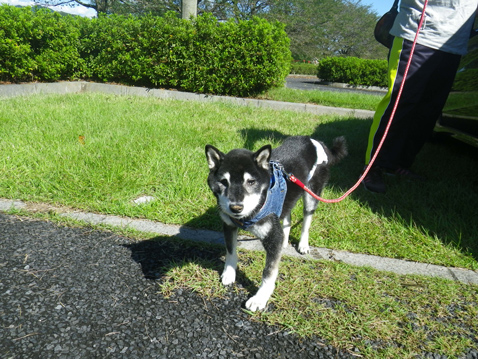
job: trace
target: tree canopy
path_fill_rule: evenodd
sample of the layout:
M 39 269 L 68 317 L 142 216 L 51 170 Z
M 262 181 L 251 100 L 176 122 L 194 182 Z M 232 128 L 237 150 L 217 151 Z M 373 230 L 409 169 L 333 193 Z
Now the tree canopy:
M 363 58 L 386 58 L 386 49 L 374 40 L 373 31 L 378 16 L 371 11 L 369 6 L 362 5 L 360 1 L 326 0 L 277 0 L 276 4 L 263 16 L 271 20 L 278 20 L 286 24 L 286 31 L 291 40 L 291 50 L 294 58 L 299 60 L 303 59 L 322 58 L 326 56 L 353 56 Z

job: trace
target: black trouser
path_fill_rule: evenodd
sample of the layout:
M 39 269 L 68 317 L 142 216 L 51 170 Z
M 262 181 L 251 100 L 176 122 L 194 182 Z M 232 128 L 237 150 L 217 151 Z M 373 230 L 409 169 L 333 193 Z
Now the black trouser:
M 398 106 L 387 136 L 374 164 L 386 168 L 394 170 L 399 167 L 408 168 L 412 165 L 416 156 L 431 134 L 435 124 L 442 110 L 452 86 L 460 60 L 461 56 L 440 51 L 416 44 L 412 60 Z M 402 82 L 412 46 L 412 42 L 401 38 L 395 38 L 389 56 L 389 90 L 377 108 L 370 131 L 365 163 L 369 163 L 377 148 L 383 135 L 391 114 Z

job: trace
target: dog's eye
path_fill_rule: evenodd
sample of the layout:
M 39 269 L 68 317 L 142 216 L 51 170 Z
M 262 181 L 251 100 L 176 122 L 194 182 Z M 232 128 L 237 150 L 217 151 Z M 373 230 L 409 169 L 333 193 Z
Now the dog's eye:
M 248 181 L 247 179 L 247 183 L 250 187 L 251 186 L 255 185 L 256 181 L 253 179 L 249 179 Z
M 228 181 L 226 179 L 222 179 L 221 181 L 220 179 L 220 183 L 224 186 L 227 187 L 228 185 Z

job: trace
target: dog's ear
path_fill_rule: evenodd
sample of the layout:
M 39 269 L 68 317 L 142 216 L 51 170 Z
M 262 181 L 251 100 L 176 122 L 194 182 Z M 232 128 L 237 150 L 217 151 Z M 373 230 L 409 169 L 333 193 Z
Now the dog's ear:
M 210 170 L 213 170 L 219 166 L 222 161 L 224 157 L 223 153 L 213 146 L 208 144 L 205 148 L 206 158 L 207 156 L 208 165 Z
M 255 162 L 261 167 L 267 170 L 269 169 L 269 163 L 271 155 L 271 145 L 266 145 L 262 147 L 256 152 L 255 152 L 253 157 Z

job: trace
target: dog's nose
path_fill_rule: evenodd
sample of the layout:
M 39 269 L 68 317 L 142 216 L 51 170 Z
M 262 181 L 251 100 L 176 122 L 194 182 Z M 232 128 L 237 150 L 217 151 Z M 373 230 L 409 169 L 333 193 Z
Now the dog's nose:
M 242 204 L 240 204 L 234 203 L 236 204 L 231 204 L 229 207 L 232 212 L 235 213 L 241 213 L 244 207 Z

